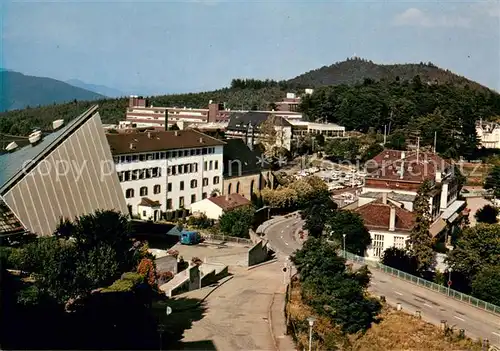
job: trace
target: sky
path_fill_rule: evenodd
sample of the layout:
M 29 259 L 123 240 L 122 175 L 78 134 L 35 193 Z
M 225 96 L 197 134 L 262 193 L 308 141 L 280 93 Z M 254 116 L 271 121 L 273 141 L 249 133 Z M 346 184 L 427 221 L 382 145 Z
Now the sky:
M 127 94 L 148 95 L 205 91 L 228 86 L 232 78 L 284 79 L 355 56 L 381 63 L 430 62 L 500 91 L 500 0 L 483 1 L 431 0 L 418 2 L 381 0 L 375 1 L 281 1 L 277 0 L 245 1 L 124 1 L 18 1 L 0 0 L 1 28 L 0 67 L 32 75 L 49 77 L 62 80 L 78 79 L 87 83 L 99 84 L 118 89 Z

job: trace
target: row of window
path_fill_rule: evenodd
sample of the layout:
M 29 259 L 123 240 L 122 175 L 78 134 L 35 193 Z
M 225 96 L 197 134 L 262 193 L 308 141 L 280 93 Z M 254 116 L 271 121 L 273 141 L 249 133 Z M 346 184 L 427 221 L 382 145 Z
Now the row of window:
M 182 208 L 186 205 L 185 204 L 184 196 L 182 196 L 178 198 L 178 208 Z M 173 200 L 170 198 L 167 199 L 166 208 L 168 210 L 172 210 L 173 208 Z M 196 196 L 197 195 L 193 194 L 191 196 L 191 204 L 196 202 L 197 201 Z M 204 199 L 208 197 L 208 195 L 205 191 L 202 195 L 202 199 Z
M 117 172 L 119 179 L 120 182 L 137 180 L 155 178 L 161 177 L 161 168 L 159 167 L 155 167 L 153 168 L 141 169 L 126 171 Z
M 135 192 L 134 189 L 130 188 L 126 190 L 125 194 L 126 198 L 132 198 L 135 196 Z M 148 194 L 148 187 L 144 186 L 145 187 L 141 187 L 139 191 L 139 194 L 141 197 L 149 195 Z M 159 185 L 154 185 L 153 188 L 153 194 L 159 194 L 161 191 L 161 186 Z
M 380 234 L 375 234 L 372 241 L 373 255 L 380 258 L 382 257 L 385 249 L 384 246 L 384 235 Z M 406 238 L 403 236 L 395 236 L 393 237 L 394 243 L 393 241 L 393 246 L 397 248 L 402 249 L 406 248 Z
M 130 155 L 114 156 L 113 158 L 115 163 L 126 163 L 142 161 L 159 160 L 171 159 L 190 156 L 200 155 L 215 154 L 215 147 L 208 147 L 206 148 L 201 148 L 180 150 L 176 150 L 161 152 L 157 152 L 140 154 Z
M 126 198 L 133 198 L 135 195 L 134 189 L 130 188 L 125 191 Z M 144 186 L 140 188 L 139 195 L 142 196 L 148 196 L 148 187 Z M 194 189 L 198 187 L 198 180 L 194 179 L 190 181 L 190 189 Z M 161 185 L 153 185 L 153 194 L 159 194 L 161 191 Z M 216 185 L 220 183 L 220 177 L 216 175 L 213 179 L 213 185 Z M 185 191 L 185 182 L 180 180 L 179 187 L 180 191 Z M 209 186 L 209 178 L 203 178 L 202 182 L 202 186 Z M 172 192 L 172 183 L 167 183 L 167 192 Z M 239 189 L 239 182 L 238 187 Z

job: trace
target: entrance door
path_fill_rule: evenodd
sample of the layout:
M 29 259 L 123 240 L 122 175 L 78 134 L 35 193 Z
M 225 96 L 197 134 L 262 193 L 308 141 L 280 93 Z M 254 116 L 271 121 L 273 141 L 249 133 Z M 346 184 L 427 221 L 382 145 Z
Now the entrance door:
M 159 210 L 155 210 L 154 213 L 154 220 L 155 222 L 158 221 L 159 217 Z

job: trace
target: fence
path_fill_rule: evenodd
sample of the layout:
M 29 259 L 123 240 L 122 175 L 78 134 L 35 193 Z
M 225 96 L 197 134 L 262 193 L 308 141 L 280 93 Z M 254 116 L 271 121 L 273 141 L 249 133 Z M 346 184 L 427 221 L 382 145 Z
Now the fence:
M 233 242 L 237 243 L 253 245 L 253 244 L 252 240 L 246 238 L 242 238 L 224 235 L 212 234 L 207 234 L 201 233 L 202 237 L 207 240 L 213 240 L 227 242 Z
M 364 258 L 345 251 L 343 254 L 346 259 L 352 261 L 362 263 L 391 275 L 437 292 L 476 307 L 493 313 L 500 314 L 500 307 L 465 294 L 459 292 L 450 288 L 434 283 L 393 268 L 371 260 L 367 260 Z

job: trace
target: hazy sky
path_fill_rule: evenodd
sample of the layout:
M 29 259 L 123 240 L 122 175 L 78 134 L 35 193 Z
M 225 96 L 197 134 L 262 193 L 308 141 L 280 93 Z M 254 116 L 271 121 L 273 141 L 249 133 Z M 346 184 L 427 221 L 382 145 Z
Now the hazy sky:
M 2 23 L 1 66 L 27 74 L 52 77 L 63 80 L 75 78 L 91 84 L 100 84 L 119 89 L 126 93 L 147 94 L 209 90 L 225 86 L 235 77 L 284 79 L 356 55 L 378 63 L 431 62 L 500 91 L 500 1 L 453 1 L 437 0 L 416 2 L 400 1 L 244 1 L 83 1 L 20 2 L 0 0 Z

